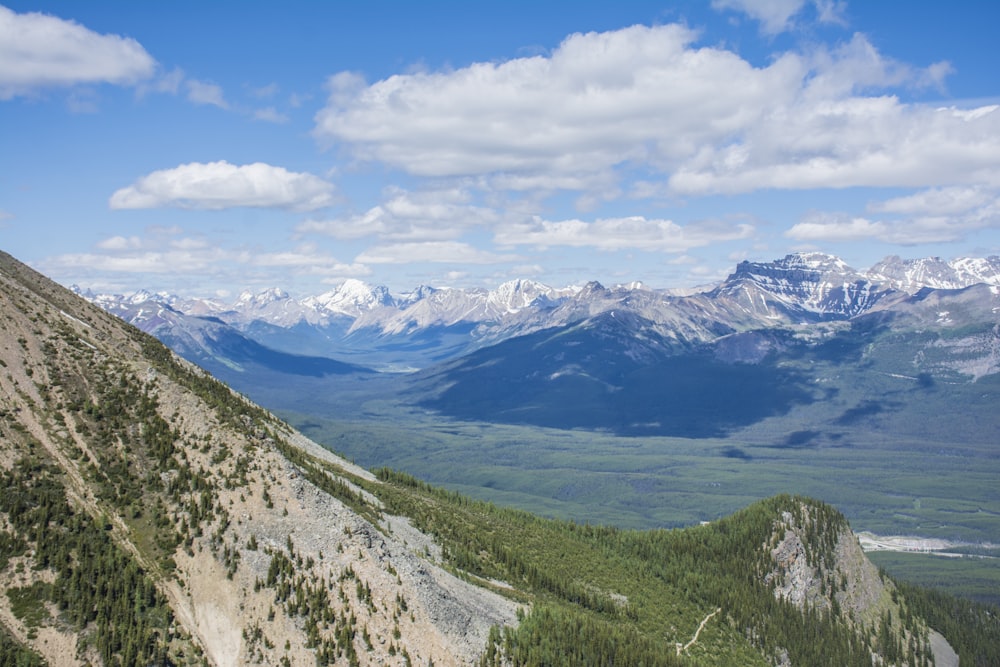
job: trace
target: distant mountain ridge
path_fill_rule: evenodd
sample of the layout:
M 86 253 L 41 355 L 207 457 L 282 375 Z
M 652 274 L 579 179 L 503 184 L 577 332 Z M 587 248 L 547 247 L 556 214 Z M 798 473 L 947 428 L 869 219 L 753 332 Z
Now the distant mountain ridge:
M 232 304 L 209 298 L 187 298 L 143 289 L 127 294 L 99 294 L 75 286 L 71 289 L 108 310 L 131 314 L 143 309 L 135 308 L 151 302 L 169 306 L 188 315 L 213 316 L 238 327 L 258 320 L 286 328 L 303 323 L 324 325 L 335 319 L 351 320 L 351 331 L 369 328 L 388 334 L 436 325 L 450 326 L 459 322 L 493 322 L 534 310 L 549 310 L 568 299 L 587 300 L 606 288 L 597 283 L 556 288 L 526 278 L 508 281 L 491 290 L 480 288 L 438 288 L 422 285 L 407 293 L 393 294 L 383 285 L 374 286 L 352 278 L 322 294 L 296 298 L 277 286 L 257 292 L 243 291 Z M 774 295 L 783 296 L 789 305 L 822 314 L 850 316 L 869 309 L 875 303 L 874 295 L 892 290 L 913 294 L 923 288 L 960 289 L 976 284 L 1000 285 L 1000 257 L 960 258 L 946 261 L 939 258 L 903 259 L 897 256 L 887 257 L 866 271 L 857 271 L 835 255 L 814 252 L 793 254 L 768 262 L 741 262 L 724 282 L 704 292 L 718 295 L 735 292 L 751 283 Z M 676 289 L 653 290 L 637 282 L 611 288 L 614 292 L 627 294 L 647 292 L 673 297 Z
M 212 298 L 191 298 L 144 290 L 122 295 L 99 294 L 73 287 L 79 294 L 164 341 L 197 363 L 234 365 L 212 342 L 224 335 L 231 343 L 241 337 L 282 353 L 335 358 L 382 370 L 423 368 L 514 337 L 582 321 L 603 313 L 626 311 L 643 320 L 665 338 L 681 346 L 704 343 L 720 336 L 753 329 L 845 320 L 891 305 L 924 289 L 961 289 L 977 284 L 1000 285 L 1000 257 L 955 260 L 886 258 L 867 271 L 856 270 L 835 256 L 816 252 L 792 254 L 770 262 L 741 262 L 723 282 L 696 292 L 649 288 L 638 282 L 608 288 L 595 281 L 582 286 L 557 288 L 526 279 L 508 281 L 491 290 L 420 286 L 408 293 L 393 294 L 386 288 L 351 279 L 322 294 L 296 299 L 281 288 L 244 292 L 231 304 Z

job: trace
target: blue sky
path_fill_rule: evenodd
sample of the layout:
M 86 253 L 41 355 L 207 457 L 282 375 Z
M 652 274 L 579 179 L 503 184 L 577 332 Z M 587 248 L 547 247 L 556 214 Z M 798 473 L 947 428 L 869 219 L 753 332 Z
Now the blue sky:
M 419 284 L 490 287 L 517 276 L 560 286 L 596 280 L 609 284 L 639 280 L 653 287 L 691 286 L 719 280 L 741 259 L 769 260 L 797 250 L 824 249 L 863 269 L 887 255 L 956 257 L 1000 254 L 1000 49 L 995 38 L 1000 5 L 990 2 L 847 2 L 832 0 L 724 0 L 613 3 L 539 2 L 107 2 L 97 1 L 0 4 L 0 247 L 61 282 L 111 292 L 143 288 L 206 296 L 279 286 L 298 296 L 320 293 L 351 277 L 405 292 Z

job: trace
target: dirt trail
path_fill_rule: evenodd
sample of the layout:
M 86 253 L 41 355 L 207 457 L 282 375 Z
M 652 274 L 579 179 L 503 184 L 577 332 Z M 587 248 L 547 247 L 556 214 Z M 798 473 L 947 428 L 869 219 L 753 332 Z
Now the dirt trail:
M 687 644 L 682 645 L 679 643 L 676 644 L 677 654 L 679 656 L 686 651 L 697 642 L 700 634 L 709 620 L 716 615 L 721 612 L 721 608 L 717 608 L 715 611 L 710 613 L 702 620 L 693 637 Z

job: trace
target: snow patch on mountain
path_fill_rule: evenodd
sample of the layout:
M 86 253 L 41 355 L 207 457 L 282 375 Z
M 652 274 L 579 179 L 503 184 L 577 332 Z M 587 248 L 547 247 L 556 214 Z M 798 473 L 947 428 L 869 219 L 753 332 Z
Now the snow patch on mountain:
M 396 300 L 385 286 L 372 286 L 362 281 L 355 279 L 349 279 L 336 288 L 317 296 L 304 299 L 302 303 L 320 312 L 335 315 L 345 315 L 351 317 L 357 317 L 364 313 L 383 307 L 392 307 L 396 305 Z
M 608 288 L 595 280 L 582 286 L 556 288 L 528 279 L 510 280 L 493 289 L 420 286 L 407 293 L 395 295 L 386 288 L 351 279 L 319 295 L 295 298 L 279 287 L 241 293 L 231 304 L 208 298 L 191 298 L 144 290 L 125 295 L 98 294 L 75 287 L 77 293 L 150 333 L 166 328 L 195 329 L 201 325 L 180 317 L 213 318 L 252 338 L 282 332 L 281 345 L 288 351 L 299 352 L 298 337 L 311 335 L 311 354 L 363 353 L 384 345 L 427 350 L 427 358 L 438 359 L 545 329 L 577 323 L 610 312 L 634 315 L 654 324 L 660 337 L 680 345 L 709 341 L 742 331 L 847 320 L 877 308 L 888 308 L 926 288 L 953 290 L 983 283 L 1000 289 L 1000 257 L 967 258 L 945 261 L 938 258 L 907 260 L 889 256 L 867 271 L 858 271 L 838 257 L 820 252 L 795 253 L 770 262 L 741 262 L 727 279 L 712 289 L 686 290 L 651 289 L 636 281 Z M 412 360 L 393 357 L 392 362 L 410 365 Z
M 943 289 L 960 289 L 977 284 L 1000 285 L 1000 257 L 994 256 L 983 258 L 962 258 L 946 261 L 936 257 L 904 260 L 897 256 L 890 256 L 878 263 L 866 272 L 868 279 L 895 289 L 913 294 L 924 288 Z

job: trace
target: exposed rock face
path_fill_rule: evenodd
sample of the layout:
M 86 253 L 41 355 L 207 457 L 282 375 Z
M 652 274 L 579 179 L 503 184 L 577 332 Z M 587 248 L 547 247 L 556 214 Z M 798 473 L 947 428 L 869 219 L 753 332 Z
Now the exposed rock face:
M 818 253 L 791 254 L 782 259 L 764 263 L 743 261 L 737 266 L 735 271 L 715 293 L 742 300 L 747 308 L 775 315 L 802 310 L 826 317 L 841 318 L 851 317 L 869 309 L 883 296 L 884 291 L 836 257 Z
M 800 608 L 810 607 L 825 611 L 830 609 L 834 600 L 841 610 L 854 618 L 864 618 L 876 606 L 891 584 L 883 581 L 874 565 L 866 557 L 853 533 L 846 527 L 837 532 L 832 562 L 827 562 L 819 554 L 809 553 L 804 529 L 790 512 L 784 512 L 782 521 L 774 529 L 779 540 L 770 552 L 776 568 L 764 578 L 769 582 L 775 581 L 774 595 L 793 603 Z M 809 509 L 804 508 L 807 518 Z
M 879 637 L 888 633 L 900 636 L 903 645 L 913 637 L 927 644 L 935 659 L 935 664 L 957 667 L 957 655 L 942 635 L 920 623 L 911 627 L 899 627 L 902 609 L 893 583 L 881 577 L 877 569 L 865 555 L 857 538 L 845 523 L 837 532 L 831 548 L 827 549 L 810 538 L 817 526 L 817 517 L 811 515 L 810 507 L 803 505 L 798 518 L 790 512 L 783 512 L 781 521 L 775 524 L 771 544 L 767 545 L 774 567 L 764 578 L 766 583 L 773 583 L 775 597 L 786 600 L 803 610 L 809 609 L 842 615 L 863 633 L 868 631 L 871 645 L 878 646 Z M 784 667 L 792 667 L 786 655 L 778 655 L 775 660 Z M 896 619 L 896 628 L 883 627 L 885 617 Z M 884 659 L 873 651 L 873 664 L 884 664 Z

